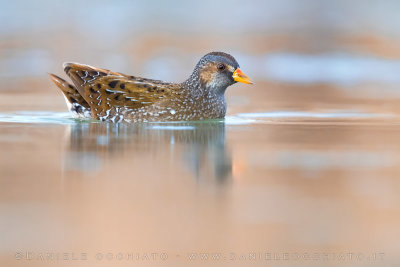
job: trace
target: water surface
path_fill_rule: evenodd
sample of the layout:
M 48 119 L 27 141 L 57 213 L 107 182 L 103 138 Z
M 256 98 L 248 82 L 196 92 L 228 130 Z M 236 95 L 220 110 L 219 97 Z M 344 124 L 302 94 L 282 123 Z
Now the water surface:
M 398 244 L 394 243 L 394 236 L 399 234 L 399 195 L 398 178 L 400 171 L 400 120 L 396 114 L 341 110 L 327 110 L 320 112 L 285 110 L 231 114 L 224 120 L 193 122 L 118 124 L 73 119 L 65 112 L 19 110 L 0 113 L 0 175 L 1 179 L 0 196 L 0 227 L 3 234 L 0 248 L 4 261 L 22 266 L 70 265 L 73 256 L 75 265 L 102 264 L 109 266 L 127 266 L 147 264 L 153 266 L 225 266 L 264 265 L 273 261 L 264 259 L 265 253 L 272 253 L 278 258 L 287 253 L 292 256 L 307 253 L 325 253 L 338 254 L 351 252 L 362 253 L 368 260 L 344 260 L 341 266 L 363 265 L 367 263 L 380 264 L 372 255 L 385 257 L 386 263 L 398 261 Z M 41 253 L 68 253 L 69 260 L 40 259 Z M 220 261 L 200 259 L 200 253 L 221 253 Z M 296 265 L 308 267 L 308 259 L 300 259 Z M 254 252 L 264 255 L 262 259 L 252 259 Z M 150 260 L 143 256 L 157 253 L 156 259 Z M 292 260 L 280 262 L 285 266 L 292 266 Z M 327 266 L 321 261 L 314 261 L 317 266 Z M 135 259 L 125 258 L 133 253 Z M 86 253 L 86 259 L 82 259 L 81 253 Z

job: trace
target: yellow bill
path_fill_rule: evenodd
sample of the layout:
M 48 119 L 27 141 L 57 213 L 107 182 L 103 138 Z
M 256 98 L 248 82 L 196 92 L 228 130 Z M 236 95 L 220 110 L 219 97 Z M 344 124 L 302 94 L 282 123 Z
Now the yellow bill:
M 253 84 L 253 83 L 248 76 L 246 76 L 238 67 L 234 72 L 232 76 L 234 80 L 234 81 L 243 83 L 248 84 Z

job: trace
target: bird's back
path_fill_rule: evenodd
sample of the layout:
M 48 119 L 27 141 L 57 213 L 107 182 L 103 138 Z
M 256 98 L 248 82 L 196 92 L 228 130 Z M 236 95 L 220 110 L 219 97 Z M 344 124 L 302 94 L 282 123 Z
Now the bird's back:
M 77 63 L 64 63 L 64 70 L 71 79 L 74 85 L 70 84 L 61 78 L 53 74 L 49 74 L 53 80 L 62 91 L 71 110 L 79 117 L 90 117 L 103 120 L 109 119 L 118 121 L 124 117 L 128 120 L 132 120 L 134 116 L 138 117 L 146 117 L 139 114 L 147 110 L 149 106 L 156 106 L 161 107 L 167 103 L 171 97 L 175 97 L 180 94 L 180 84 L 168 83 L 162 81 L 137 77 Z M 129 117 L 126 113 L 130 113 Z M 90 116 L 87 115 L 90 111 Z

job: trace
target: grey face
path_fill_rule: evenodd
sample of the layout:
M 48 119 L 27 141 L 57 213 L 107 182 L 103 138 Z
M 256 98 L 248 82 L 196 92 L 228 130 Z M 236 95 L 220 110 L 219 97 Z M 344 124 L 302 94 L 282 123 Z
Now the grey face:
M 199 68 L 199 74 L 201 82 L 208 90 L 213 90 L 214 92 L 219 94 L 224 93 L 227 87 L 235 83 L 233 76 L 234 71 L 240 66 L 235 59 L 230 55 L 225 53 L 219 52 L 213 52 L 204 56 L 200 61 L 197 67 Z

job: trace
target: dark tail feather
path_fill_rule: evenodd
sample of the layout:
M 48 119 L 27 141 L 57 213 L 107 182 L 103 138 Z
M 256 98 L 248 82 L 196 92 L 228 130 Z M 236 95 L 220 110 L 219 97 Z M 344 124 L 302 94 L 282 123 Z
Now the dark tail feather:
M 63 93 L 66 98 L 66 99 L 70 104 L 77 103 L 87 108 L 89 108 L 89 104 L 85 101 L 76 88 L 63 79 L 53 74 L 49 74 L 52 80 Z
M 79 93 L 75 86 L 72 85 L 63 79 L 53 74 L 49 73 L 50 77 L 57 86 L 62 92 L 65 97 L 68 106 L 70 110 L 71 111 L 78 117 L 90 117 L 90 109 L 89 105 Z

